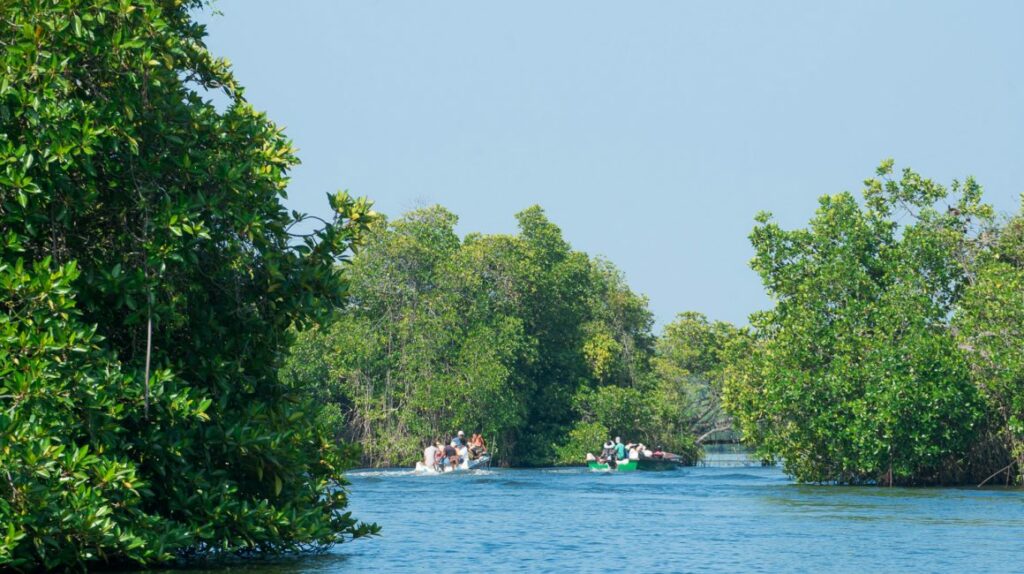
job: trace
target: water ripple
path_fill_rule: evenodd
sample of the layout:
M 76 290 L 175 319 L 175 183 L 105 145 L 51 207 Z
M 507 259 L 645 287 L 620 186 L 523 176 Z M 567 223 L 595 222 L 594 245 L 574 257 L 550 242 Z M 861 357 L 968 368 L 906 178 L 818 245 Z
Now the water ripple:
M 1012 490 L 860 488 L 795 485 L 776 468 L 694 468 L 660 473 L 602 474 L 579 468 L 523 470 L 491 469 L 456 475 L 422 476 L 400 471 L 360 470 L 350 473 L 352 514 L 384 526 L 383 536 L 339 545 L 328 557 L 248 567 L 264 572 L 523 572 L 661 572 L 726 571 L 731 572 L 1010 571 L 1021 563 L 1020 540 L 1024 539 L 1024 493 Z

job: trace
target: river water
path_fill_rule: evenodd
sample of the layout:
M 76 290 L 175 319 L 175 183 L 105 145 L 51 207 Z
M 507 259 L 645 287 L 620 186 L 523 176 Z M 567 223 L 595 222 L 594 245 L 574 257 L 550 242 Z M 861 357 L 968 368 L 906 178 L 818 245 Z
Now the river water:
M 607 474 L 577 468 L 526 470 L 487 469 L 459 475 L 419 476 L 400 471 L 351 471 L 351 511 L 361 519 L 380 523 L 384 529 L 381 536 L 338 545 L 329 555 L 243 569 L 283 572 L 770 572 L 857 572 L 880 571 L 950 572 L 1024 572 L 1024 491 L 999 489 L 917 489 L 796 485 L 777 468 L 688 468 L 677 471 Z

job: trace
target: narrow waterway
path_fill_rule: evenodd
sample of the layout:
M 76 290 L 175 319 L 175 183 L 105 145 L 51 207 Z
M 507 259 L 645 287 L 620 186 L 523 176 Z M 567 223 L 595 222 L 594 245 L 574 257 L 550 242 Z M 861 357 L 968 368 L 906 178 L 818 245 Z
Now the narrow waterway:
M 600 474 L 581 469 L 485 470 L 460 475 L 417 476 L 401 471 L 355 471 L 350 473 L 352 512 L 357 516 L 384 526 L 383 536 L 341 545 L 327 555 L 279 564 L 244 568 L 285 572 L 722 572 L 857 572 L 880 571 L 948 572 L 1024 572 L 1024 493 L 1018 490 L 859 488 L 796 485 L 776 468 L 692 468 L 660 473 Z

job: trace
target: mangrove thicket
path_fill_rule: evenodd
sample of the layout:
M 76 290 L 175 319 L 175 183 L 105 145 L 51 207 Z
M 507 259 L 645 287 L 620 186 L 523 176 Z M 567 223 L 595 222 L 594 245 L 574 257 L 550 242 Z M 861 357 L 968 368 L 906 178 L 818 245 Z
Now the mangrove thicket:
M 334 216 L 319 229 L 300 238 L 291 231 L 305 217 L 282 207 L 289 171 L 299 160 L 280 128 L 247 103 L 226 62 L 212 57 L 203 44 L 205 29 L 190 16 L 200 0 L 33 0 L 0 3 L 0 408 L 0 568 L 38 569 L 81 568 L 99 563 L 141 565 L 228 553 L 277 552 L 322 547 L 376 530 L 349 516 L 341 471 L 353 462 L 353 452 L 316 424 L 321 406 L 300 384 L 277 377 L 294 328 L 301 328 L 344 299 L 347 287 L 340 262 L 352 252 L 372 215 L 366 202 L 338 192 L 329 199 Z M 209 91 L 219 91 L 228 104 L 220 109 L 209 102 Z
M 536 205 L 517 214 L 519 229 L 515 235 L 456 234 L 457 216 L 439 206 L 412 211 L 395 220 L 374 223 L 348 271 L 350 300 L 330 321 L 299 336 L 282 376 L 317 388 L 328 408 L 326 425 L 336 428 L 340 439 L 361 444 L 365 465 L 408 465 L 423 455 L 424 441 L 449 438 L 457 429 L 485 434 L 498 463 L 510 465 L 576 464 L 614 435 L 698 457 L 695 439 L 727 421 L 719 400 L 726 344 L 742 337 L 740 330 L 723 323 L 712 323 L 697 313 L 682 314 L 657 339 L 646 298 L 633 292 L 613 263 L 572 249 L 559 228 Z
M 979 484 L 998 476 L 1001 482 L 1015 482 L 1021 476 L 1024 453 L 1024 361 L 1024 218 L 1000 219 L 982 199 L 982 188 L 971 178 L 944 187 L 908 169 L 895 176 L 892 161 L 886 161 L 866 184 L 861 200 L 849 193 L 821 197 L 817 212 L 805 229 L 784 230 L 764 212 L 750 238 L 756 254 L 752 264 L 776 305 L 751 317 L 754 339 L 749 353 L 730 365 L 724 397 L 745 439 L 766 458 L 781 460 L 786 470 L 801 481 L 864 484 Z

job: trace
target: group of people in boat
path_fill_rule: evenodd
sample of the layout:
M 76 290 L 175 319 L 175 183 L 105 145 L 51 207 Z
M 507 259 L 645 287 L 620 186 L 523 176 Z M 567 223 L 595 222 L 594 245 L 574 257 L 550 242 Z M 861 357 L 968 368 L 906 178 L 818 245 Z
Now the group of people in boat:
M 608 464 L 614 466 L 620 461 L 633 460 L 637 460 L 641 458 L 663 458 L 666 454 L 660 446 L 653 450 L 641 443 L 623 443 L 620 437 L 616 436 L 614 441 L 609 440 L 604 443 L 600 456 L 596 457 L 593 454 L 587 453 L 587 461 L 595 460 L 598 462 Z
M 446 444 L 439 440 L 429 444 L 424 448 L 423 462 L 426 467 L 439 470 L 449 466 L 457 467 L 467 461 L 477 459 L 487 453 L 486 442 L 480 433 L 474 433 L 467 442 L 464 431 L 460 430 L 452 438 L 450 442 Z

